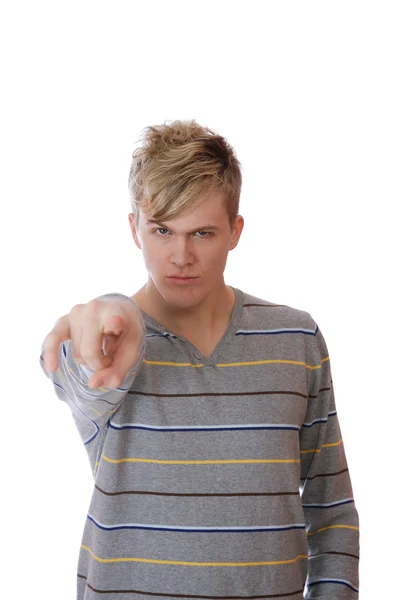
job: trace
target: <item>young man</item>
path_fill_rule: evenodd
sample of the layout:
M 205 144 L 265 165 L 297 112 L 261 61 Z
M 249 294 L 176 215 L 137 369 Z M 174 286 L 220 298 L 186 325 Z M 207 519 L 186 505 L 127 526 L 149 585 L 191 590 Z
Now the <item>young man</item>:
M 237 166 L 232 149 L 217 135 L 206 136 L 200 126 L 177 123 L 153 129 L 148 138 L 147 156 L 156 156 L 147 173 L 144 169 L 145 160 L 135 159 L 135 182 L 148 192 L 158 177 L 168 172 L 171 179 L 156 189 L 171 190 L 179 171 L 188 187 L 202 168 L 207 175 L 214 166 L 218 175 L 206 192 L 189 195 L 171 193 L 171 198 L 151 195 L 154 204 L 142 202 L 136 189 L 136 203 L 129 219 L 134 242 L 141 249 L 149 279 L 129 300 L 140 315 L 142 334 L 134 365 L 118 389 L 89 388 L 88 379 L 94 372 L 89 358 L 76 363 L 69 340 L 60 346 L 58 371 L 50 375 L 58 397 L 69 404 L 91 461 L 95 484 L 79 555 L 77 599 L 167 598 L 258 598 L 344 600 L 358 598 L 358 518 L 335 403 L 328 350 L 321 331 L 309 313 L 252 296 L 223 282 L 228 253 L 237 246 L 245 222 L 228 201 L 227 181 L 240 192 Z M 192 168 L 192 177 L 188 177 L 184 167 Z

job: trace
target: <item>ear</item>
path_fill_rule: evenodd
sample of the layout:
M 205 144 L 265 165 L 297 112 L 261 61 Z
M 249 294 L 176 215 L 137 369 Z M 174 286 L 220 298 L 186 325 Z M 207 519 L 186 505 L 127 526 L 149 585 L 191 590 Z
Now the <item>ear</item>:
M 128 216 L 129 221 L 132 234 L 134 240 L 136 245 L 140 250 L 141 248 L 141 247 L 138 236 L 137 229 L 135 224 L 134 217 L 133 213 L 130 213 Z
M 236 217 L 236 221 L 233 228 L 233 234 L 230 247 L 230 250 L 233 250 L 237 245 L 239 241 L 244 225 L 244 221 L 243 216 L 239 215 Z

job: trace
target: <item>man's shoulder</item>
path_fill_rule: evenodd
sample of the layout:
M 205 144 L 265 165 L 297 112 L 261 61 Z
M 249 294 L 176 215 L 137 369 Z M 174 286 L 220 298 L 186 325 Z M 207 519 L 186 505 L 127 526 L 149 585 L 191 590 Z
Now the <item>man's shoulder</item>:
M 244 315 L 255 321 L 272 323 L 276 326 L 307 328 L 313 331 L 316 329 L 316 324 L 313 318 L 309 312 L 300 308 L 259 297 L 243 291 L 243 307 L 245 311 Z

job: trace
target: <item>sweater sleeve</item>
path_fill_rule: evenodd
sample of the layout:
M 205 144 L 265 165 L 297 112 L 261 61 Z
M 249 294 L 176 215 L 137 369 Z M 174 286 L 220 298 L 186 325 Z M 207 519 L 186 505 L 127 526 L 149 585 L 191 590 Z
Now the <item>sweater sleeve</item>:
M 309 600 L 357 600 L 359 579 L 359 521 L 337 413 L 329 355 L 323 335 L 314 321 L 315 336 L 311 336 L 307 361 L 308 383 L 308 403 L 304 422 L 300 431 L 300 448 L 301 480 L 300 491 L 305 521 L 308 544 L 308 571 L 304 599 Z
M 118 409 L 124 400 L 138 373 L 143 362 L 146 350 L 146 328 L 143 318 L 138 307 L 142 324 L 141 339 L 138 355 L 134 364 L 119 387 L 115 389 L 103 387 L 96 389 L 89 388 L 88 383 L 94 372 L 73 360 L 71 339 L 59 344 L 58 369 L 52 373 L 46 372 L 44 364 L 44 340 L 42 344 L 40 358 L 40 366 L 53 385 L 56 396 L 68 405 L 82 441 L 85 446 L 94 476 L 95 474 L 104 439 L 110 418 Z M 118 295 L 129 298 L 120 294 L 108 294 L 101 297 Z

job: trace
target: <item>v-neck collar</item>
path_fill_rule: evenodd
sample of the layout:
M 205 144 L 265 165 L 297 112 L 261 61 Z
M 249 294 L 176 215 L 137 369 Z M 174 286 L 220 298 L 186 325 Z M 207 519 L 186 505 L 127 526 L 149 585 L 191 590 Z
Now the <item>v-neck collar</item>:
M 171 335 L 182 342 L 189 349 L 195 360 L 199 360 L 203 366 L 215 366 L 217 359 L 224 349 L 228 339 L 236 330 L 237 326 L 242 314 L 243 304 L 243 291 L 233 286 L 228 286 L 232 288 L 235 294 L 235 301 L 229 322 L 225 332 L 215 347 L 211 355 L 210 356 L 206 356 L 201 353 L 199 349 L 183 336 L 179 335 L 171 329 L 168 329 L 144 311 L 145 310 L 140 309 L 146 323 L 159 330 L 165 335 Z

